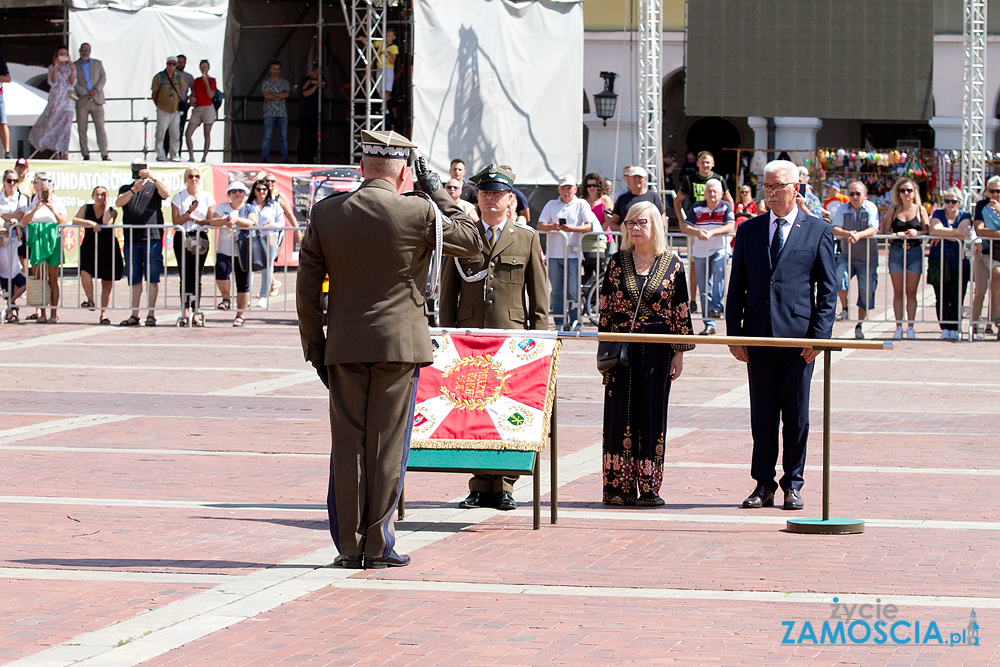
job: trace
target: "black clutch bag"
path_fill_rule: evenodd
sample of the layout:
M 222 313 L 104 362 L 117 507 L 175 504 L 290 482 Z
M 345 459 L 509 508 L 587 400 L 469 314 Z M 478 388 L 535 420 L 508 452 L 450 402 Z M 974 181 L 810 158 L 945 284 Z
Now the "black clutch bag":
M 597 360 L 597 367 L 600 373 L 608 372 L 619 367 L 626 368 L 629 366 L 628 347 L 628 343 L 604 341 L 598 343 Z
M 625 368 L 629 367 L 628 342 L 623 342 L 599 341 L 597 355 L 597 367 L 599 372 L 603 373 L 611 371 L 617 368 Z M 638 312 L 642 299 L 642 290 L 640 290 L 635 312 L 631 321 L 629 332 L 633 331 Z

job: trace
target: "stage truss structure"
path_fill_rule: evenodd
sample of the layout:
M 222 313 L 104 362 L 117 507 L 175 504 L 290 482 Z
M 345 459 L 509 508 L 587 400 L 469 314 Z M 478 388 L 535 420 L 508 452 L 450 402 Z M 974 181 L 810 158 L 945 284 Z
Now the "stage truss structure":
M 964 0 L 963 22 L 964 88 L 963 101 L 961 182 L 967 210 L 971 210 L 975 202 L 981 197 L 984 188 L 986 151 L 986 118 L 985 99 L 986 77 L 986 40 L 987 0 Z
M 385 41 L 388 3 L 384 0 L 341 0 L 341 4 L 348 21 L 348 30 L 353 43 L 350 90 L 351 108 L 350 112 L 351 152 L 353 158 L 359 161 L 362 155 L 361 134 L 362 130 L 383 130 L 385 126 L 386 98 L 382 76 L 380 47 Z
M 662 120 L 663 116 L 661 94 L 662 0 L 640 0 L 638 21 L 639 37 L 638 80 L 637 95 L 639 162 L 649 173 L 648 186 L 650 190 L 659 191 L 661 181 L 660 176 L 662 169 Z

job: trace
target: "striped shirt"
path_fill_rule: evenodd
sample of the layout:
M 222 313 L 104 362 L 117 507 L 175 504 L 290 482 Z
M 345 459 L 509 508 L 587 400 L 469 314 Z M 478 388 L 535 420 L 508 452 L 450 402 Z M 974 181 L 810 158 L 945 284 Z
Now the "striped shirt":
M 714 209 L 709 208 L 705 200 L 700 200 L 689 210 L 686 220 L 688 224 L 707 231 L 716 229 L 728 223 L 735 222 L 735 218 L 730 204 L 726 200 L 721 200 Z M 711 255 L 725 247 L 725 236 L 715 236 L 706 241 L 697 238 L 693 239 L 692 252 L 693 257 L 703 258 Z

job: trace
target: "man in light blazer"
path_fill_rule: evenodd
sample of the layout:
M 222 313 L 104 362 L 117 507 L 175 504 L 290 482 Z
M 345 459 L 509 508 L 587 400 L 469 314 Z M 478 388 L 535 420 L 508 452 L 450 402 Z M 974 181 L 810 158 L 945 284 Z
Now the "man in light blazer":
M 833 233 L 829 224 L 798 209 L 795 202 L 799 179 L 796 164 L 778 159 L 765 166 L 763 188 L 769 212 L 740 224 L 735 239 L 726 311 L 727 335 L 739 336 L 830 339 L 837 300 Z M 753 448 L 751 474 L 757 485 L 742 507 L 752 509 L 774 505 L 774 494 L 779 486 L 784 492 L 784 510 L 797 510 L 803 507 L 801 493 L 809 427 L 809 396 L 814 360 L 820 351 L 813 348 L 792 348 L 729 346 L 733 355 L 748 365 Z M 779 425 L 783 422 L 782 477 L 775 483 Z
M 466 257 L 480 254 L 483 246 L 480 231 L 441 186 L 439 176 L 418 166 L 421 187 L 431 198 L 398 195 L 411 143 L 394 132 L 363 131 L 362 185 L 354 192 L 325 198 L 314 206 L 300 249 L 296 296 L 300 335 L 306 360 L 312 363 L 329 390 L 332 443 L 328 502 L 331 535 L 340 554 L 333 565 L 353 569 L 407 566 L 410 556 L 396 554 L 393 520 L 407 462 L 418 368 L 433 361 L 426 309 L 425 289 L 436 232 L 435 220 L 438 208 L 449 218 L 442 225 L 444 254 Z M 329 275 L 328 310 L 322 311 L 322 282 Z
M 76 113 L 81 154 L 84 160 L 90 160 L 88 133 L 89 117 L 92 117 L 95 125 L 98 147 L 103 160 L 109 160 L 104 111 L 105 98 L 103 90 L 106 82 L 105 70 L 101 61 L 90 58 L 91 46 L 84 42 L 79 49 L 80 57 L 74 64 L 76 71 L 76 81 L 74 89 L 78 97 L 76 104 Z

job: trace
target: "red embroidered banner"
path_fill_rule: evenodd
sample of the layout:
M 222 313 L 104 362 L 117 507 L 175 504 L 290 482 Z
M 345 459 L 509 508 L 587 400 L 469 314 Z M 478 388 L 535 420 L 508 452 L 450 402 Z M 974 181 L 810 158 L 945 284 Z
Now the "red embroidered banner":
M 441 335 L 432 337 L 434 360 L 433 365 L 421 369 L 418 385 L 411 448 L 513 449 L 542 451 L 548 437 L 560 343 L 557 339 L 520 336 Z

